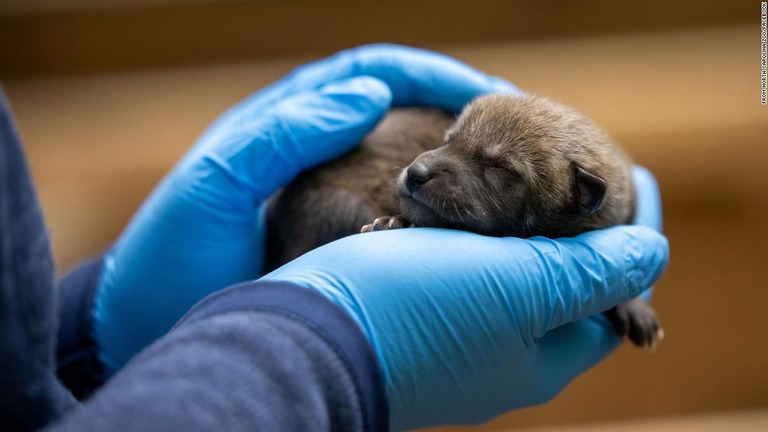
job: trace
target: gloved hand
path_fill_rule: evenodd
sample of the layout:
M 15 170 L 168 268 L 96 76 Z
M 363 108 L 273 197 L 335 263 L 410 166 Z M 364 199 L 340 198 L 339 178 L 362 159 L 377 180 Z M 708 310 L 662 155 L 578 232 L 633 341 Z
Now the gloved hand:
M 289 182 L 300 172 L 334 158 L 350 150 L 376 125 L 389 106 L 426 105 L 457 111 L 473 98 L 488 92 L 517 92 L 515 87 L 444 56 L 420 50 L 394 46 L 377 45 L 351 50 L 298 69 L 282 80 L 247 99 L 221 116 L 156 189 L 106 256 L 93 307 L 94 330 L 102 361 L 110 372 L 116 371 L 134 354 L 163 334 L 195 303 L 210 293 L 237 282 L 256 278 L 261 275 L 264 228 L 257 209 L 275 190 Z
M 638 296 L 657 279 L 668 262 L 667 240 L 655 230 L 640 226 L 624 226 L 586 233 L 577 237 L 552 240 L 540 237 L 528 239 L 486 237 L 466 232 L 425 228 L 414 228 L 354 235 L 318 248 L 267 275 L 261 279 L 289 282 L 315 289 L 346 310 L 356 320 L 374 348 L 383 371 L 390 407 L 390 423 L 393 430 L 435 425 L 482 422 L 507 411 L 545 402 L 556 395 L 574 378 L 604 358 L 621 342 L 600 312 Z M 637 168 L 634 173 L 639 192 L 638 222 L 660 228 L 660 202 L 655 182 L 647 171 Z

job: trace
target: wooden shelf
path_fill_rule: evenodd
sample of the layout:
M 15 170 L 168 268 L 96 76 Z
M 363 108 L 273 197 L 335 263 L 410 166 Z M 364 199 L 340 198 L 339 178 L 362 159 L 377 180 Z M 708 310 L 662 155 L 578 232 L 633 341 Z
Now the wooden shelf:
M 71 0 L 57 8 L 38 8 L 37 12 L 0 14 L 0 78 L 131 70 L 226 61 L 230 62 L 302 55 L 324 55 L 351 46 L 375 42 L 390 42 L 435 48 L 451 44 L 503 42 L 579 36 L 622 34 L 630 32 L 696 28 L 757 23 L 759 8 L 750 2 L 703 2 L 692 0 L 669 1 L 657 0 L 630 3 L 596 0 L 585 2 L 548 2 L 493 0 L 475 0 L 469 8 L 463 0 L 400 0 L 377 2 L 351 0 L 187 1 L 158 3 L 119 1 L 114 8 L 83 1 Z

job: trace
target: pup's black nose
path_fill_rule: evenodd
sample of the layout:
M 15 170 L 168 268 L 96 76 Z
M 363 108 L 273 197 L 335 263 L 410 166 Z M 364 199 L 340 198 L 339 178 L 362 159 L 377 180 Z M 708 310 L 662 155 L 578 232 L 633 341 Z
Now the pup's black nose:
M 406 174 L 406 186 L 409 192 L 413 193 L 418 190 L 421 186 L 429 181 L 432 177 L 429 168 L 425 165 L 416 161 L 408 167 Z

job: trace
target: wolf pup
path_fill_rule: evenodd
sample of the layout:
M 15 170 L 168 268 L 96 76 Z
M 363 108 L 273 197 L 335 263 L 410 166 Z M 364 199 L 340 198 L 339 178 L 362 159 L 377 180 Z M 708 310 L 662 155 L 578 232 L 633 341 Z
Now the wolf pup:
M 577 111 L 545 98 L 533 96 L 489 95 L 477 99 L 467 106 L 456 119 L 438 110 L 421 108 L 393 109 L 357 149 L 342 158 L 302 174 L 291 184 L 271 199 L 267 208 L 267 270 L 271 270 L 316 247 L 354 233 L 410 227 L 440 227 L 470 231 L 485 235 L 522 237 L 543 236 L 552 238 L 574 236 L 587 231 L 632 222 L 635 211 L 635 194 L 631 177 L 631 162 L 601 129 Z M 605 311 L 616 332 L 641 347 L 654 348 L 664 334 L 653 310 L 639 298 Z

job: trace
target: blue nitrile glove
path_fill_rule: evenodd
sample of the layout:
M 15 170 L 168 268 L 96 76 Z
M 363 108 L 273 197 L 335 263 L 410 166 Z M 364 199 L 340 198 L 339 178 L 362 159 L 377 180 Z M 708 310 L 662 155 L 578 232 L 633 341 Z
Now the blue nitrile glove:
M 100 357 L 110 373 L 116 371 L 134 354 L 163 334 L 195 303 L 210 293 L 234 283 L 259 277 L 262 271 L 263 249 L 263 222 L 257 217 L 259 207 L 275 190 L 289 182 L 302 171 L 339 156 L 351 149 L 374 127 L 390 106 L 427 105 L 458 112 L 472 98 L 488 92 L 518 92 L 512 85 L 484 74 L 450 58 L 426 51 L 387 45 L 377 45 L 350 50 L 298 69 L 282 80 L 247 99 L 221 116 L 155 190 L 106 257 L 93 308 L 95 337 L 100 349 Z
M 636 214 L 633 223 L 635 224 L 647 226 L 661 233 L 663 227 L 661 201 L 660 193 L 657 182 L 653 176 L 646 168 L 639 166 L 634 166 L 633 171 L 633 179 L 636 190 Z M 652 288 L 643 292 L 642 296 L 647 302 L 651 300 Z
M 527 239 L 487 237 L 466 232 L 426 228 L 413 228 L 354 235 L 316 249 L 261 278 L 289 282 L 317 290 L 345 309 L 358 323 L 376 351 L 383 372 L 390 406 L 390 423 L 393 430 L 436 425 L 478 423 L 508 411 L 545 402 L 561 391 L 571 380 L 606 357 L 621 341 L 605 318 L 595 315 L 642 293 L 659 277 L 669 257 L 666 239 L 655 230 L 640 226 L 622 226 L 557 240 L 538 237 Z M 660 204 L 655 182 L 648 172 L 638 168 L 634 174 L 640 193 L 639 223 L 660 227 Z

